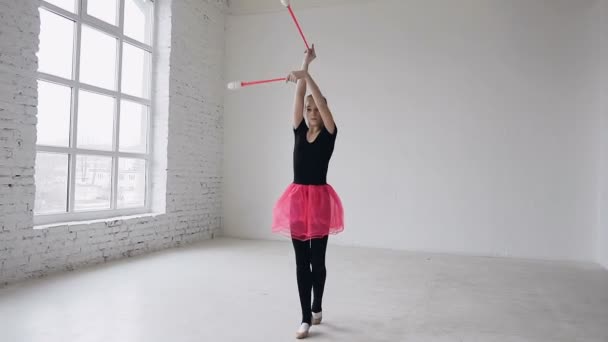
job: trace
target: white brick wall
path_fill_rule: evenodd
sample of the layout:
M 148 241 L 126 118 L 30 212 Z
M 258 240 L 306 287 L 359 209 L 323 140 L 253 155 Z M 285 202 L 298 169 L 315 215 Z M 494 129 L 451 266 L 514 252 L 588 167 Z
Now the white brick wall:
M 120 219 L 58 225 L 41 229 L 33 228 L 35 139 L 36 133 L 36 79 L 39 21 L 38 0 L 0 0 L 0 286 L 4 284 L 119 258 L 132 256 L 212 237 L 221 231 L 221 176 L 223 127 L 223 69 L 225 0 L 156 0 L 160 10 L 157 60 L 159 64 L 155 88 L 154 152 L 153 197 L 155 214 Z

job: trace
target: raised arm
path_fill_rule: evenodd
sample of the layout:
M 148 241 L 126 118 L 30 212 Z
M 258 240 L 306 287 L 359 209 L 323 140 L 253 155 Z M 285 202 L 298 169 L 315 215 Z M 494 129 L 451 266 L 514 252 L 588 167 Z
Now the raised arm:
M 334 134 L 335 130 L 335 123 L 331 112 L 325 99 L 320 90 L 318 86 L 310 74 L 306 70 L 306 75 L 305 79 L 310 88 L 311 93 L 319 111 L 322 120 L 325 127 L 329 132 L 329 133 Z
M 303 119 L 304 106 L 307 84 L 305 79 L 301 79 L 297 81 L 296 90 L 294 100 L 294 105 L 293 126 L 295 130 L 299 126 Z M 302 69 L 307 71 L 310 64 L 316 57 L 316 55 L 313 44 L 311 48 L 306 51 L 302 65 Z
M 304 70 L 294 71 L 287 77 L 287 80 L 293 82 L 301 82 L 303 79 L 310 88 L 311 93 L 319 111 L 324 125 L 327 130 L 333 135 L 335 131 L 335 123 L 331 112 L 318 86 L 312 77 L 305 68 Z

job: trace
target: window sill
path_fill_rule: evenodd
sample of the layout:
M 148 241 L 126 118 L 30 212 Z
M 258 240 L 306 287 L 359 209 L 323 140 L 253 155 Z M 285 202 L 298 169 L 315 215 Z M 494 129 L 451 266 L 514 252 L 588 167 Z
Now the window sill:
M 77 221 L 71 221 L 54 223 L 46 224 L 34 225 L 33 229 L 39 230 L 50 229 L 62 227 L 81 226 L 87 225 L 98 224 L 102 223 L 109 227 L 120 226 L 126 221 L 130 220 L 147 219 L 153 219 L 159 216 L 164 215 L 164 213 L 142 213 L 144 214 L 127 215 L 108 218 L 100 219 Z

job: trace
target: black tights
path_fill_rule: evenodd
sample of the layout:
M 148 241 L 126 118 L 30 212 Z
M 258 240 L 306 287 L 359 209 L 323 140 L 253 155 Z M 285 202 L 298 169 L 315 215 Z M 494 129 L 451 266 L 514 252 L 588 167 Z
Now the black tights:
M 322 311 L 322 299 L 326 277 L 325 257 L 328 239 L 327 237 L 303 241 L 292 239 L 295 253 L 297 270 L 297 281 L 302 312 L 302 322 L 311 324 L 312 312 L 318 313 Z M 314 300 L 311 307 L 311 289 L 314 293 Z

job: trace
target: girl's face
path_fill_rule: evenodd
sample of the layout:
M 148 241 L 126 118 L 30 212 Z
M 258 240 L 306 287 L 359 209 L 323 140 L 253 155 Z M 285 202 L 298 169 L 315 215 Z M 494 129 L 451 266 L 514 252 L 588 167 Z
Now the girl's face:
M 306 117 L 310 126 L 322 126 L 323 124 L 320 114 L 319 110 L 313 98 L 308 96 L 305 107 Z

